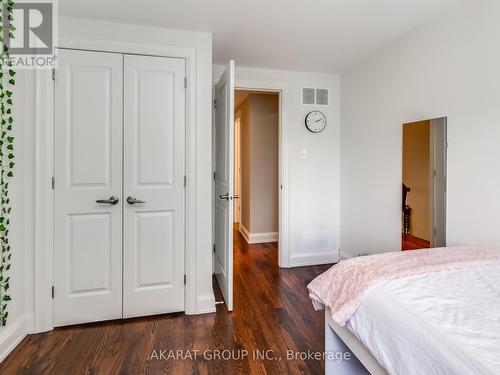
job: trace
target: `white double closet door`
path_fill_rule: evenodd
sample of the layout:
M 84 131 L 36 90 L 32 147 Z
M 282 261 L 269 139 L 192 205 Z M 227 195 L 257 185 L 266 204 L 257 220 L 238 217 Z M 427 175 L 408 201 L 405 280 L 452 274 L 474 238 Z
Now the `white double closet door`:
M 54 326 L 173 312 L 184 311 L 185 186 L 185 60 L 181 59 L 59 49 L 59 66 L 55 81 L 55 203 Z

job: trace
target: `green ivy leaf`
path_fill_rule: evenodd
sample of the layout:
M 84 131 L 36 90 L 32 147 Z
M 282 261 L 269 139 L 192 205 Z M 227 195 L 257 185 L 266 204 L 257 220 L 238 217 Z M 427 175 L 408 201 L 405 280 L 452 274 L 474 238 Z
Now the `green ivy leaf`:
M 7 81 L 11 86 L 15 86 L 15 78 L 16 73 L 7 61 L 8 70 L 0 70 L 0 128 L 0 205 L 0 247 L 1 251 L 0 264 L 0 324 L 6 325 L 8 316 L 7 303 L 12 298 L 6 292 L 10 287 L 10 277 L 6 276 L 5 272 L 11 270 L 11 262 L 12 258 L 11 247 L 9 243 L 9 232 L 10 220 L 9 216 L 13 210 L 10 206 L 9 187 L 8 179 L 14 176 L 15 159 L 13 151 L 15 138 L 9 133 L 13 130 L 14 119 L 12 115 L 13 111 L 13 104 L 14 90 L 6 90 L 7 86 L 3 80 L 6 75 Z M 9 13 L 5 14 L 0 13 L 0 21 L 7 19 L 11 22 L 6 26 L 0 22 L 0 37 L 1 43 L 0 58 L 8 58 L 9 54 L 8 45 L 1 39 L 6 31 L 11 39 L 15 37 L 13 32 L 17 29 L 12 22 L 14 20 L 12 13 L 14 1 L 10 0 L 2 0 L 2 3 Z

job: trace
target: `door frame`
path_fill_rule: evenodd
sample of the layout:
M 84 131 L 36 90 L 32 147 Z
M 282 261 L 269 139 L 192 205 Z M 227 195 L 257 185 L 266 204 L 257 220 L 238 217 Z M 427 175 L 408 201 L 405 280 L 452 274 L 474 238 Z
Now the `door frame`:
M 241 160 L 242 162 L 241 153 L 241 111 L 237 111 L 234 116 L 234 127 L 235 151 L 236 149 L 236 139 L 238 142 L 238 155 L 234 155 L 235 161 L 238 160 L 238 173 L 235 167 L 235 174 L 237 174 L 238 184 L 238 209 L 239 209 L 238 213 L 239 217 L 238 226 L 238 230 L 241 230 L 241 213 L 242 189 L 241 166 Z M 234 224 L 234 218 L 236 215 L 236 210 L 233 209 L 233 226 Z M 239 125 L 237 130 L 236 128 L 236 122 L 237 118 L 239 121 Z M 235 188 L 233 189 L 235 194 L 236 194 Z M 234 197 L 233 202 L 235 201 L 236 197 Z
M 447 220 L 446 216 L 447 186 L 447 116 L 430 120 L 430 137 L 429 141 L 430 145 L 429 191 L 430 237 L 431 247 L 444 246 L 442 241 L 446 242 L 446 224 Z M 436 130 L 437 125 L 441 127 L 440 131 Z
M 51 70 L 35 70 L 35 79 L 35 210 L 34 227 L 35 231 L 34 270 L 34 332 L 42 332 L 54 329 L 53 309 L 54 305 L 51 292 L 53 286 L 54 264 L 54 193 L 51 182 L 54 175 L 54 119 L 55 91 Z M 185 314 L 197 314 L 215 312 L 214 299 L 205 297 L 202 304 L 197 293 L 198 276 L 196 260 L 200 250 L 197 241 L 197 172 L 196 168 L 197 124 L 197 86 L 198 52 L 196 47 L 181 47 L 166 45 L 148 44 L 101 39 L 89 39 L 60 37 L 58 48 L 175 58 L 185 59 L 187 84 L 186 93 L 186 163 L 185 172 L 187 177 L 185 223 L 185 272 L 187 281 L 185 287 Z
M 236 66 L 235 77 L 235 90 L 245 91 L 276 92 L 279 96 L 279 180 L 278 185 L 280 186 L 279 205 L 278 264 L 280 268 L 290 268 L 289 249 L 289 199 L 291 187 L 289 183 L 290 177 L 290 160 L 291 154 L 290 145 L 288 139 L 288 133 L 286 117 L 288 106 L 288 84 L 281 82 L 245 80 L 238 79 L 238 70 Z M 215 146 L 215 138 L 212 145 Z M 213 165 L 215 169 L 215 161 Z M 214 215 L 215 211 L 211 214 Z

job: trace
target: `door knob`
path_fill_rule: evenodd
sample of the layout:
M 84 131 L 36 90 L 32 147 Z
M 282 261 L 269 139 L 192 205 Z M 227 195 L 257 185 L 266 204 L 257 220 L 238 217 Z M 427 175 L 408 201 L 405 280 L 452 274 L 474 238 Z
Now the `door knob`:
M 108 204 L 115 205 L 119 203 L 119 198 L 115 196 L 111 196 L 109 199 L 97 200 L 96 199 L 96 203 Z
M 135 203 L 139 204 L 146 203 L 145 201 L 136 199 L 136 197 L 134 196 L 128 196 L 127 199 L 127 203 L 132 205 L 133 204 L 137 204 Z

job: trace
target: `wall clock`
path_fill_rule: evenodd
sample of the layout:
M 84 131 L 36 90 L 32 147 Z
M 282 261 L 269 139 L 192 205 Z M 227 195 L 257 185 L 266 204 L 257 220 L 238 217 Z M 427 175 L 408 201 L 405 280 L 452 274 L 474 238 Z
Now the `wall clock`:
M 316 110 L 310 112 L 306 115 L 305 122 L 306 128 L 310 131 L 314 133 L 318 133 L 324 130 L 326 126 L 326 116 L 321 112 Z

